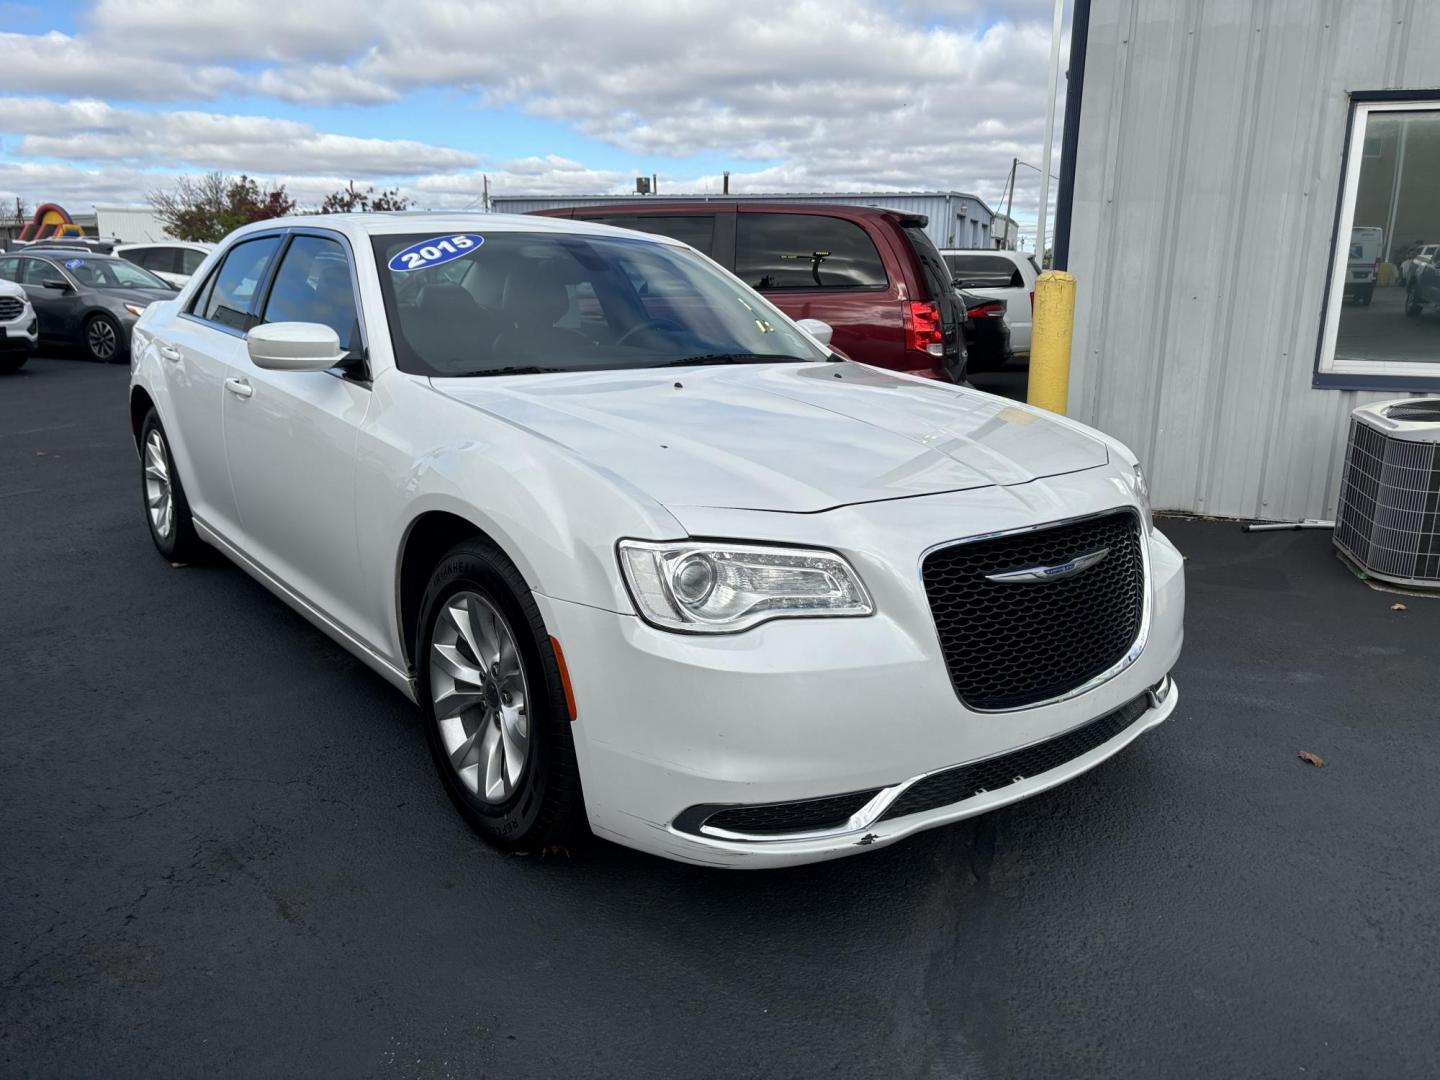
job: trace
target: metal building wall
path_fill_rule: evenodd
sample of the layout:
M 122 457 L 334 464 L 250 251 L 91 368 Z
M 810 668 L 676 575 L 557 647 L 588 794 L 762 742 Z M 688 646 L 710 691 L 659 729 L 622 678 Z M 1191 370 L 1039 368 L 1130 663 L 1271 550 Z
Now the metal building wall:
M 100 235 L 110 238 L 116 238 L 131 242 L 140 242 L 171 239 L 157 215 L 150 208 L 118 207 L 96 207 L 96 218 Z
M 926 233 L 938 247 L 990 247 L 990 232 L 993 213 L 985 203 L 975 196 L 961 192 L 876 193 L 851 192 L 818 194 L 692 195 L 657 196 L 609 195 L 562 197 L 492 196 L 491 205 L 493 212 L 524 213 L 539 210 L 634 201 L 652 204 L 656 202 L 705 200 L 825 203 L 882 207 L 927 215 Z
M 1070 269 L 1078 279 L 1071 413 L 1127 441 L 1146 465 L 1155 506 L 1204 514 L 1277 519 L 1333 517 L 1348 414 L 1355 405 L 1397 395 L 1311 388 L 1341 167 L 1350 90 L 1433 87 L 1440 80 L 1440 3 L 1423 0 L 1093 0 L 1073 204 Z

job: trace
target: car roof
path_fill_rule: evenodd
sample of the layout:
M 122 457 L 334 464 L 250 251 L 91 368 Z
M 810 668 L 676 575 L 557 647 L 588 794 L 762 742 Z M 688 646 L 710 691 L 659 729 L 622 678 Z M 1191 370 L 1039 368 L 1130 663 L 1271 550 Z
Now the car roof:
M 647 234 L 566 218 L 478 212 L 367 212 L 283 217 L 253 223 L 231 233 L 229 239 L 278 228 L 327 229 L 340 232 L 353 240 L 361 240 L 368 236 L 386 235 L 524 232 L 581 235 L 621 235 L 670 246 L 685 246 L 682 242 L 654 234 Z
M 44 247 L 36 245 L 17 249 L 4 253 L 11 255 L 32 255 L 50 258 L 61 257 L 81 257 L 100 260 L 119 261 L 118 256 L 108 253 L 102 253 L 84 247 L 74 246 L 56 246 Z

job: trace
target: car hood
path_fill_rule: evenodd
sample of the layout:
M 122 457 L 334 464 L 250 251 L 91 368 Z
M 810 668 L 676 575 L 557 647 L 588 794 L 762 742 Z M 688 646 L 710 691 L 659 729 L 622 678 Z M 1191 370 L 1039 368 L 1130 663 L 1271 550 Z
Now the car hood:
M 137 287 L 115 287 L 94 290 L 98 293 L 117 300 L 143 304 L 175 299 L 177 295 L 174 291 L 162 289 Z
M 998 485 L 1013 485 L 1103 465 L 1109 460 L 1104 443 L 1073 426 L 1005 400 L 952 385 L 907 379 L 861 365 L 834 362 L 616 371 L 430 380 L 439 392 L 567 448 L 596 468 L 617 476 L 668 506 L 699 506 L 809 513 L 844 505 Z
M 4 279 L 0 279 L 0 296 L 10 296 L 19 298 L 23 298 L 27 295 L 22 287 L 17 284 Z

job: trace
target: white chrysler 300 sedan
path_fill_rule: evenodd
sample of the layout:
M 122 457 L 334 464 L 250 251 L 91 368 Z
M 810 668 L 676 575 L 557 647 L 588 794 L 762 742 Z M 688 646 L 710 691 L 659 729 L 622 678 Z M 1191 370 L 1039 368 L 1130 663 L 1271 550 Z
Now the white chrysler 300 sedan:
M 136 327 L 130 402 L 147 520 L 160 552 L 182 562 L 202 543 L 219 549 L 420 704 L 438 771 L 455 804 L 482 834 L 504 847 L 533 850 L 584 831 L 668 857 L 721 866 L 776 866 L 843 856 L 1030 796 L 1090 769 L 1169 716 L 1178 701 L 1169 673 L 1182 646 L 1183 560 L 1152 523 L 1140 468 L 1124 446 L 1077 423 L 973 391 L 852 363 L 829 352 L 824 323 L 796 324 L 737 279 L 682 243 L 577 221 L 487 215 L 377 214 L 267 221 L 236 231 L 210 255 L 177 299 L 151 304 Z

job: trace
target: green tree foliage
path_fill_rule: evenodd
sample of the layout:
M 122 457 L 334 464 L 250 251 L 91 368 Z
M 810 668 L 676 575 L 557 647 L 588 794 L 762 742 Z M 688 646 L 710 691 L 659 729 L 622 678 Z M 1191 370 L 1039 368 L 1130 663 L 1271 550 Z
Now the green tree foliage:
M 372 185 L 360 191 L 351 180 L 347 186 L 326 196 L 318 210 L 322 214 L 360 212 L 404 211 L 412 206 L 411 200 L 399 193 L 398 189 L 384 189 L 377 193 Z
M 178 177 L 174 188 L 151 191 L 146 198 L 171 235 L 183 241 L 216 242 L 238 227 L 257 221 L 285 216 L 294 212 L 297 204 L 286 192 L 283 185 L 263 187 L 255 180 L 245 175 L 233 178 L 217 171 L 197 177 Z

